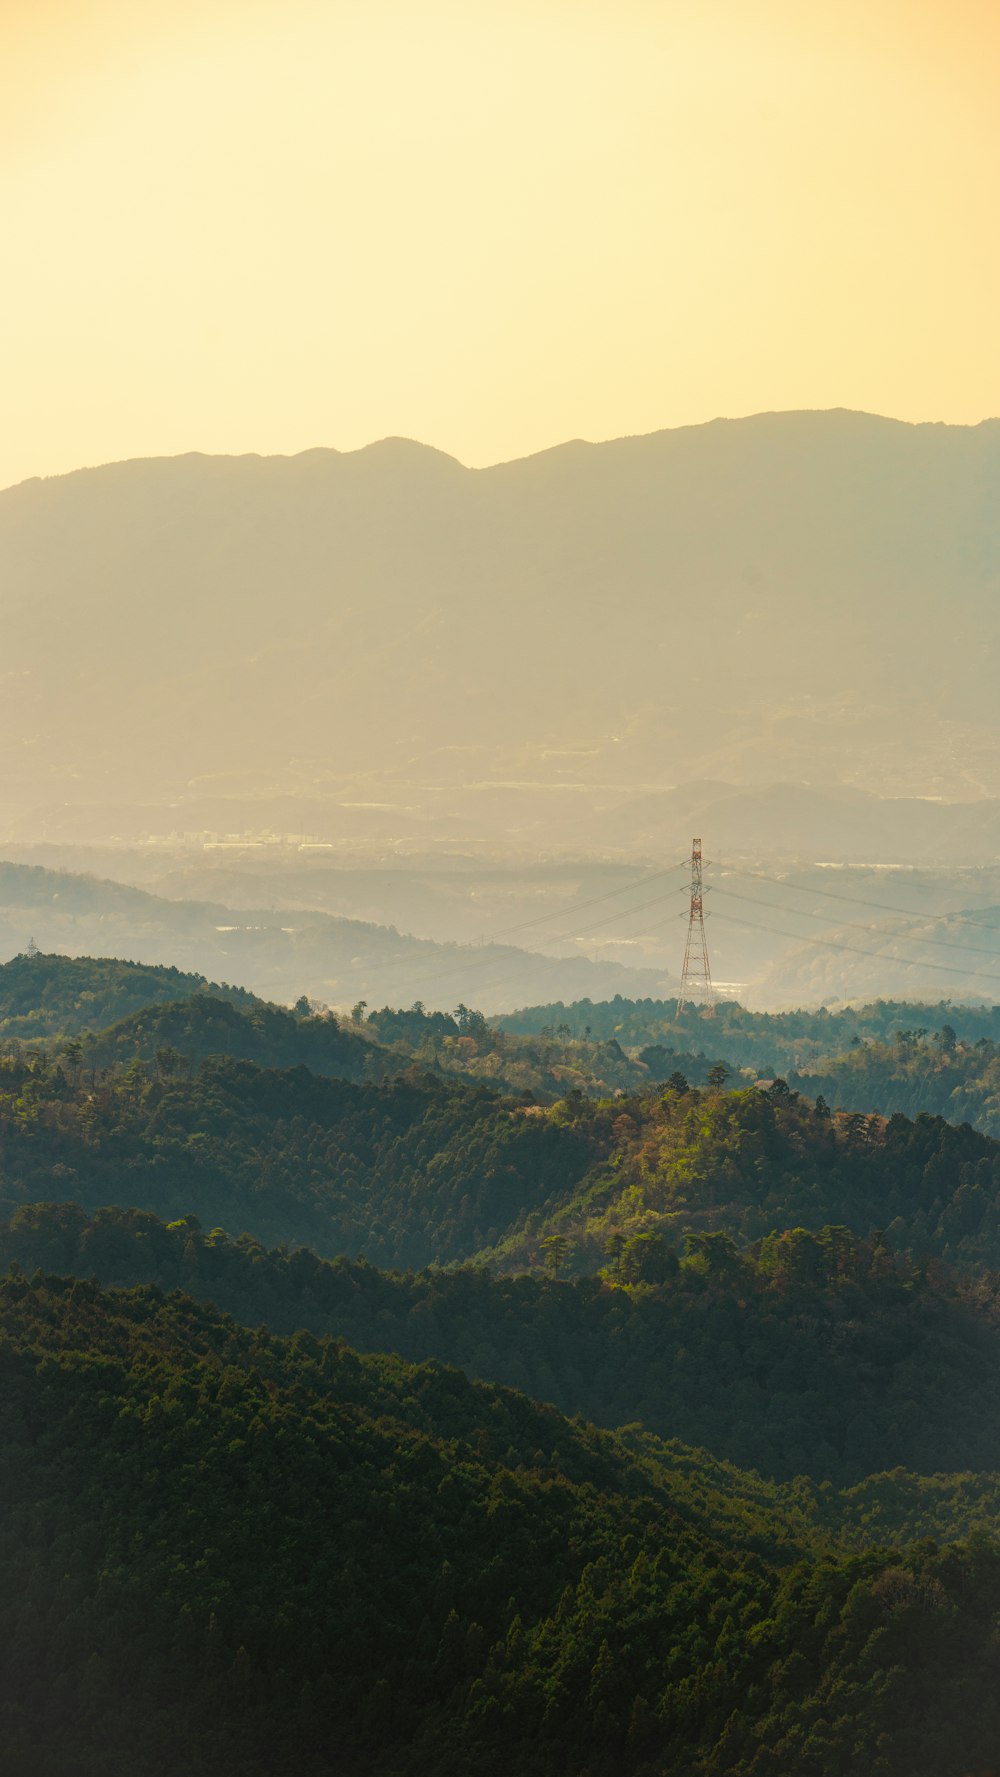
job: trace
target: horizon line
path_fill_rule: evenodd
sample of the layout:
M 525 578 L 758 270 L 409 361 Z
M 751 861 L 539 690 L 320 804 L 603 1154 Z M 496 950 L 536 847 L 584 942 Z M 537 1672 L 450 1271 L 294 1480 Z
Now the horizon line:
M 675 434 L 702 431 L 714 426 L 745 425 L 764 420 L 841 417 L 867 420 L 912 431 L 927 429 L 969 432 L 1000 423 L 1000 415 L 988 415 L 975 422 L 951 422 L 938 419 L 910 421 L 860 408 L 836 407 L 823 408 L 765 409 L 742 415 L 718 415 L 706 420 L 656 428 L 650 432 L 626 433 L 603 439 L 572 437 L 524 454 L 482 465 L 470 465 L 440 447 L 404 434 L 388 434 L 347 450 L 331 445 L 311 445 L 292 452 L 247 450 L 238 452 L 191 450 L 179 452 L 114 458 L 44 475 L 31 475 L 0 489 L 0 495 L 37 484 L 43 484 L 132 465 L 182 462 L 191 458 L 232 463 L 247 461 L 294 463 L 304 457 L 321 455 L 349 458 L 398 444 L 439 457 L 470 474 L 483 474 L 524 463 L 573 448 L 598 449 L 650 440 Z

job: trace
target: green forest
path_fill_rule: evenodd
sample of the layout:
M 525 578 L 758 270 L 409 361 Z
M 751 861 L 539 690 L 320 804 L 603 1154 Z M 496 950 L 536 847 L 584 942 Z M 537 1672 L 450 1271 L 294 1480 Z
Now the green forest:
M 551 1100 L 576 1089 L 594 1097 L 643 1090 L 678 1073 L 695 1086 L 707 1085 L 714 1069 L 722 1066 L 733 1083 L 778 1077 L 812 1097 L 822 1095 L 833 1108 L 882 1114 L 931 1112 L 1000 1138 L 1000 1008 L 940 1004 L 933 1006 L 884 1001 L 850 1009 L 757 1013 L 722 1000 L 711 1011 L 692 1005 L 678 1016 L 675 1001 L 616 1001 L 599 1004 L 586 1001 L 545 1006 L 490 1020 L 462 1006 L 452 1014 L 414 1009 L 370 1013 L 356 1027 L 399 1056 Z
M 0 966 L 0 1041 L 22 1038 L 28 1039 L 101 1030 L 149 1007 L 204 992 L 241 1008 L 261 1004 L 246 989 L 209 983 L 203 978 L 172 967 L 144 965 L 116 959 L 23 953 Z
M 416 1067 L 376 1085 L 213 1055 L 192 1070 L 171 1051 L 106 1069 L 90 1066 L 72 1044 L 57 1053 L 0 1057 L 0 1210 L 53 1197 L 53 1186 L 90 1209 L 114 1203 L 147 1209 L 169 1220 L 194 1209 L 202 1220 L 269 1242 L 291 1241 L 396 1267 L 486 1259 L 505 1269 L 554 1268 L 557 1273 L 597 1272 L 614 1242 L 656 1236 L 675 1248 L 688 1233 L 724 1232 L 741 1246 L 783 1227 L 847 1224 L 863 1240 L 880 1231 L 901 1254 L 963 1266 L 1000 1266 L 1000 1145 L 969 1127 L 931 1116 L 879 1118 L 837 1113 L 777 1082 L 769 1088 L 692 1088 L 679 1076 L 657 1090 L 598 1101 L 574 1092 L 546 1107 Z M 632 1260 L 648 1281 L 656 1281 L 659 1246 L 648 1239 Z
M 163 969 L 34 955 L 0 969 L 0 1373 L 1 1377 L 0 1686 L 5 1768 L 16 1777 L 330 1774 L 696 1777 L 986 1777 L 1000 1762 L 1000 1152 L 988 1129 L 993 1013 L 897 1006 L 744 1025 L 738 1008 L 691 1029 L 656 1028 L 656 1008 L 588 1005 L 522 1033 L 498 1030 L 473 1010 L 282 1008 Z
M 490 1020 L 471 1007 L 431 1012 L 423 1004 L 370 1011 L 363 1002 L 342 1017 L 302 997 L 293 1009 L 270 1004 L 243 990 L 165 968 L 109 960 L 38 955 L 0 964 L 0 1054 L 71 1040 L 71 1054 L 104 1069 L 172 1051 L 192 1065 L 219 1054 L 273 1068 L 308 1067 L 312 1072 L 378 1083 L 414 1066 L 550 1103 L 577 1091 L 596 1098 L 643 1092 L 679 1073 L 692 1085 L 705 1086 L 720 1066 L 733 1085 L 778 1077 L 810 1097 L 822 1096 L 833 1108 L 881 1115 L 935 1113 L 1000 1139 L 1000 1008 L 884 1002 L 844 1010 L 756 1013 L 722 1000 L 710 1014 L 696 1005 L 677 1015 L 675 1001 L 561 1002 Z
M 701 1048 L 710 1038 L 712 1047 L 722 1046 L 736 1065 L 751 1065 L 761 1072 L 782 1073 L 847 1049 L 854 1041 L 885 1041 L 897 1028 L 919 1026 L 933 1029 L 951 1021 L 958 1035 L 973 1044 L 982 1038 L 1000 1039 L 1000 1006 L 884 1000 L 838 1008 L 818 1007 L 775 1012 L 754 1012 L 721 997 L 711 1009 L 691 1003 L 678 1015 L 676 1000 L 629 1000 L 617 995 L 613 1000 L 597 1003 L 585 999 L 566 1005 L 560 1002 L 503 1015 L 494 1022 L 514 1035 L 538 1035 L 564 1029 L 575 1038 L 586 1031 L 599 1040 L 614 1038 L 625 1047 L 650 1045 L 680 1036 L 688 1048 Z
M 619 999 L 601 1004 L 584 1001 L 531 1008 L 490 1022 L 489 1028 L 501 1040 L 501 1050 L 547 1069 L 557 1090 L 561 1081 L 598 1092 L 601 1071 L 612 1073 L 615 1052 L 625 1072 L 609 1084 L 627 1087 L 642 1083 L 642 1075 L 660 1082 L 678 1071 L 696 1085 L 705 1085 L 713 1066 L 725 1065 L 733 1078 L 783 1079 L 814 1097 L 821 1093 L 834 1108 L 883 1114 L 933 1112 L 1000 1138 L 1000 1007 L 880 1001 L 856 1007 L 760 1013 L 721 999 L 711 1010 L 695 1005 L 677 1014 L 676 1001 L 631 1001 Z
M 204 1229 L 192 1213 L 169 1224 L 145 1211 L 109 1207 L 92 1214 L 66 1203 L 21 1207 L 0 1231 L 0 1264 L 121 1284 L 151 1283 L 215 1303 L 247 1326 L 339 1336 L 361 1351 L 390 1350 L 415 1361 L 434 1359 L 459 1366 L 477 1378 L 503 1383 L 607 1427 L 635 1423 L 771 1477 L 855 1485 L 876 1471 L 1000 1471 L 1000 1272 L 954 1277 L 938 1264 L 909 1265 L 893 1258 L 884 1241 L 861 1242 L 844 1227 L 772 1235 L 739 1254 L 723 1234 L 693 1238 L 682 1254 L 661 1252 L 661 1281 L 651 1285 L 640 1273 L 650 1262 L 642 1236 L 596 1276 L 563 1282 L 535 1273 L 493 1275 L 484 1265 L 395 1273 L 343 1258 L 324 1261 L 306 1247 L 269 1249 L 251 1237 Z
M 698 1467 L 567 1419 L 519 1394 L 472 1382 L 453 1369 L 357 1355 L 336 1339 L 249 1332 L 209 1308 L 153 1288 L 111 1293 L 88 1281 L 11 1277 L 0 1293 L 6 1432 L 1 1464 L 7 1508 L 0 1560 L 5 1755 L 13 1772 L 146 1773 L 384 1772 L 721 1773 L 986 1771 L 1000 1735 L 995 1621 L 1000 1551 L 987 1539 L 849 1551 L 817 1529 L 768 1534 L 778 1509 L 698 1486 Z

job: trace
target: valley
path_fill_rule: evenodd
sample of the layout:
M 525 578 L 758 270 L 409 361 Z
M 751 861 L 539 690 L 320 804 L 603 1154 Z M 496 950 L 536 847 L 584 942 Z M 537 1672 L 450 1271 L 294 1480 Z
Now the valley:
M 147 1777 L 173 1772 L 180 1748 L 193 1769 L 275 1770 L 292 1742 L 298 1769 L 322 1774 L 331 1710 L 353 1766 L 392 1773 L 488 1764 L 496 1734 L 528 1777 L 578 1767 L 643 1776 L 669 1743 L 682 1769 L 778 1775 L 790 1749 L 830 1777 L 879 1746 L 887 1706 L 900 1722 L 888 1771 L 930 1773 L 953 1755 L 981 1761 L 995 1726 L 978 1704 L 955 1740 L 954 1697 L 987 1690 L 1000 1453 L 995 1377 L 1000 1356 L 1000 1141 L 992 1139 L 993 1008 L 894 1004 L 777 1015 L 645 999 L 552 1003 L 488 1021 L 479 1010 L 289 1008 L 174 968 L 33 951 L 0 966 L 0 1309 L 7 1444 L 2 1466 L 14 1535 L 0 1551 L 8 1744 L 25 1770 L 55 1741 L 80 1771 L 114 1758 Z M 898 1093 L 943 1104 L 945 1116 L 889 1108 Z M 56 1723 L 39 1709 L 40 1685 L 63 1698 Z

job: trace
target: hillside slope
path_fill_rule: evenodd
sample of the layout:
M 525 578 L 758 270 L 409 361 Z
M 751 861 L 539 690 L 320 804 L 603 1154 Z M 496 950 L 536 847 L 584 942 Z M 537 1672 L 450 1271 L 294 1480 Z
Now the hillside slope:
M 116 1285 L 154 1284 L 214 1303 L 247 1326 L 343 1337 L 355 1348 L 454 1363 L 478 1378 L 512 1386 L 605 1426 L 632 1425 L 709 1450 L 714 1457 L 766 1475 L 856 1485 L 873 1472 L 904 1468 L 927 1476 L 950 1471 L 1000 1471 L 1000 1308 L 995 1281 L 980 1279 L 960 1288 L 953 1279 L 901 1264 L 840 1228 L 773 1238 L 737 1260 L 711 1268 L 712 1244 L 662 1267 L 656 1283 L 640 1276 L 642 1242 L 602 1277 L 558 1282 L 536 1276 L 492 1277 L 483 1269 L 392 1274 L 364 1264 L 322 1261 L 309 1251 L 266 1251 L 258 1242 L 201 1229 L 193 1215 L 167 1225 L 143 1211 L 107 1208 L 91 1216 L 71 1203 L 25 1207 L 0 1226 L 0 1264 L 65 1273 Z M 893 1522 L 891 1500 L 883 1498 L 874 1534 Z M 997 1499 L 988 1491 L 978 1524 L 996 1512 Z M 823 1522 L 823 1495 L 812 1506 Z
M 0 1058 L 0 1211 L 68 1195 L 90 1209 L 113 1203 L 174 1218 L 192 1212 L 205 1222 L 273 1243 L 302 1242 L 327 1255 L 363 1253 L 378 1264 L 418 1266 L 486 1258 L 511 1272 L 551 1263 L 585 1275 L 603 1267 L 612 1241 L 651 1238 L 653 1251 L 721 1232 L 744 1246 L 777 1230 L 844 1224 L 863 1239 L 887 1234 L 891 1247 L 920 1259 L 938 1258 L 965 1270 L 1000 1266 L 1000 1142 L 929 1116 L 881 1118 L 830 1114 L 778 1083 L 770 1090 L 702 1091 L 669 1082 L 665 1092 L 596 1102 L 575 1094 L 546 1108 L 456 1079 L 413 1070 L 376 1086 L 214 1057 L 188 1076 L 166 1057 L 100 1073 L 70 1059 Z
M 718 1235 L 746 1243 L 786 1229 L 818 1230 L 825 1224 L 842 1224 L 864 1237 L 888 1238 L 892 1246 L 921 1258 L 936 1257 L 960 1267 L 995 1266 L 1000 1258 L 1000 1144 L 965 1125 L 956 1126 L 922 1113 L 912 1121 L 899 1113 L 887 1119 L 858 1112 L 832 1115 L 823 1103 L 798 1096 L 779 1079 L 769 1088 L 697 1091 L 679 1078 L 661 1094 L 623 1099 L 608 1107 L 581 1100 L 569 1109 L 570 1126 L 593 1141 L 596 1160 L 584 1180 L 561 1202 L 551 1204 L 547 1216 L 515 1231 L 489 1255 L 505 1268 L 521 1269 L 554 1235 L 573 1270 L 592 1272 L 617 1237 L 650 1236 L 673 1243 L 687 1236 Z M 548 1114 L 559 1124 L 567 1114 L 559 1104 Z
M 313 1075 L 303 1066 L 279 1071 L 216 1056 L 190 1076 L 162 1056 L 149 1069 L 139 1061 L 103 1074 L 70 1062 L 45 1064 L 32 1056 L 21 1062 L 0 1060 L 0 1205 L 7 1209 L 52 1196 L 52 1186 L 93 1208 L 113 1200 L 175 1218 L 188 1212 L 272 1242 L 307 1242 L 326 1254 L 363 1252 L 375 1262 L 418 1265 L 464 1259 L 562 1198 L 582 1179 L 592 1159 L 592 1146 L 581 1132 L 522 1115 L 518 1105 L 486 1089 L 417 1072 L 378 1086 Z
M 143 965 L 117 959 L 22 953 L 0 966 L 0 1037 L 33 1039 L 52 1036 L 74 1037 L 85 1031 L 98 1031 L 156 1006 L 185 997 L 206 994 L 230 1008 L 248 1008 L 256 1005 L 255 996 L 245 989 L 212 983 L 171 966 Z
M 0 1286 L 7 1433 L 1 1460 L 8 1529 L 0 1549 L 0 1688 L 7 1767 L 14 1777 L 174 1777 L 261 1777 L 289 1770 L 324 1777 L 332 1770 L 388 1777 L 514 1770 L 528 1777 L 712 1771 L 737 1777 L 773 1777 L 793 1767 L 824 1777 L 958 1777 L 994 1764 L 1000 1742 L 994 1623 L 1000 1589 L 1000 1555 L 989 1545 L 885 1554 L 761 1557 L 749 1494 L 742 1544 L 730 1510 L 625 1448 L 516 1395 L 470 1383 L 454 1372 L 357 1357 L 337 1342 L 249 1333 L 181 1296 L 108 1292 L 78 1281 L 11 1278 Z

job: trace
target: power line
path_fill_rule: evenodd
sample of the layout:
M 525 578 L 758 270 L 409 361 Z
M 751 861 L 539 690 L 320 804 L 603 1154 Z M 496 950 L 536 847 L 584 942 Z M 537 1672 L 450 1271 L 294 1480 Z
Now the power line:
M 593 906 L 645 885 L 650 882 L 673 874 L 678 870 L 686 867 L 686 863 L 679 863 L 664 869 L 649 873 L 617 889 L 610 890 L 567 908 L 556 908 L 533 919 L 502 929 L 491 937 L 491 944 L 510 934 L 527 929 L 548 920 L 568 915 L 575 915 Z
M 507 971 L 498 978 L 488 976 L 475 982 L 476 989 L 495 988 L 514 978 L 508 957 L 500 958 L 490 955 L 471 960 L 465 953 L 472 947 L 455 946 L 455 961 L 448 961 L 435 957 L 426 969 L 404 978 L 403 985 L 396 990 L 402 997 L 417 989 L 433 986 L 434 982 L 458 971 L 465 975 L 498 966 Z M 632 892 L 651 881 L 667 877 L 686 867 L 686 863 L 679 863 L 662 870 L 650 873 L 618 888 L 593 897 L 570 908 L 560 908 L 506 929 L 491 939 L 491 948 L 505 933 L 524 930 L 555 917 L 576 916 L 594 906 Z M 651 899 L 632 907 L 616 909 L 611 914 L 612 919 L 626 918 L 663 904 L 663 895 L 659 894 Z M 582 935 L 581 927 L 554 935 L 563 941 Z M 557 962 L 575 960 L 545 956 L 544 961 Z M 543 954 L 520 951 L 521 957 Z
M 807 917 L 812 919 L 825 920 L 826 915 L 808 910 L 782 906 L 777 903 L 761 898 L 742 895 L 722 884 L 716 884 L 716 892 L 753 906 L 769 907 L 777 911 L 790 913 L 795 918 Z M 974 954 L 987 956 L 1000 961 L 1000 954 L 996 948 L 972 946 L 948 938 L 926 937 L 916 933 L 909 933 L 908 940 L 941 946 Z M 846 926 L 877 935 L 879 928 L 871 923 L 865 924 L 848 920 L 839 920 L 839 928 Z M 897 934 L 888 933 L 887 939 Z
M 903 966 L 969 976 L 972 980 L 987 980 L 1000 982 L 1000 975 L 984 971 L 971 971 L 967 968 L 913 959 L 908 959 L 832 940 L 814 939 L 749 920 L 742 916 L 723 912 L 715 915 L 724 920 L 753 929 L 764 931 L 813 947 L 846 951 L 887 962 L 896 963 Z
M 499 966 L 508 971 L 499 977 L 489 976 L 474 983 L 477 989 L 501 987 L 515 978 L 509 967 L 510 959 L 487 956 L 478 961 L 463 962 L 457 959 L 462 957 L 466 947 L 456 947 L 456 960 L 455 964 L 435 963 L 433 970 L 420 977 L 410 976 L 399 991 L 402 995 L 410 992 L 414 986 L 429 985 L 458 969 L 464 971 Z M 663 906 L 663 896 L 658 896 L 636 906 L 615 910 L 610 917 L 615 920 L 627 919 L 651 908 Z M 535 958 L 554 963 L 573 961 L 578 959 L 556 957 L 535 952 L 519 951 L 521 959 Z M 582 930 L 575 932 L 571 931 L 557 935 L 565 942 L 583 934 Z
M 793 883 L 784 878 L 778 878 L 759 872 L 742 869 L 719 860 L 709 860 L 712 868 L 726 871 L 737 876 L 764 881 L 791 891 L 846 902 L 852 905 L 867 906 L 883 911 L 892 912 L 912 920 L 931 918 L 951 918 L 957 923 L 970 925 L 978 929 L 997 929 L 986 922 L 964 914 L 928 914 L 869 899 L 864 897 L 830 891 L 811 884 L 807 886 Z

